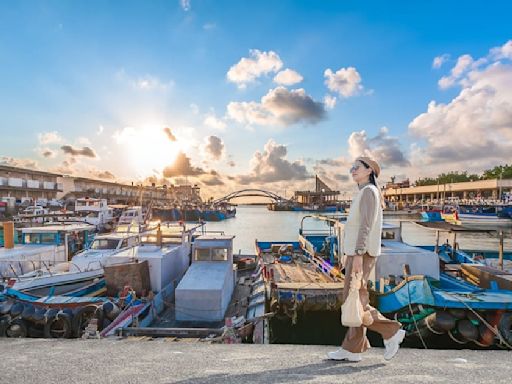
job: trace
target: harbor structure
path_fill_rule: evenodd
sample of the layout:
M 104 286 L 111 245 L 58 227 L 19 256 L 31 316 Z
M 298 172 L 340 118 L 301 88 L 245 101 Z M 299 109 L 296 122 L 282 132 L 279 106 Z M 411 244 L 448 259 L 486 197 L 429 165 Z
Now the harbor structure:
M 385 187 L 383 192 L 386 199 L 395 202 L 409 202 L 443 200 L 501 200 L 504 194 L 512 194 L 512 179 L 491 179 L 487 180 L 482 180 L 421 186 L 413 186 L 408 183 L 388 183 Z
M 295 201 L 301 205 L 306 206 L 320 206 L 336 204 L 340 192 L 332 189 L 324 182 L 317 176 L 315 176 L 315 191 L 295 191 L 293 199 Z

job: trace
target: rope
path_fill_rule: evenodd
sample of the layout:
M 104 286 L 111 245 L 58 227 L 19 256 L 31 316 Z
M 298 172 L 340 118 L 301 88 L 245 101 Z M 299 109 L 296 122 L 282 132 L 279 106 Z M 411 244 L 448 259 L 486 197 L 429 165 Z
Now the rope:
M 452 296 L 462 303 L 465 306 L 478 317 L 487 328 L 494 333 L 496 337 L 500 340 L 500 343 L 504 345 L 510 349 L 512 349 L 512 345 L 506 341 L 501 333 L 497 328 L 496 326 L 492 326 L 477 312 L 466 303 L 462 300 L 456 296 L 456 295 L 446 291 L 445 293 L 446 293 Z
M 416 330 L 424 348 L 424 349 L 428 349 L 428 348 L 421 334 L 416 321 L 413 311 L 411 303 L 410 290 L 410 289 L 407 279 L 408 281 L 408 277 L 409 276 L 405 275 L 407 286 L 408 300 L 408 304 L 409 310 L 415 326 Z

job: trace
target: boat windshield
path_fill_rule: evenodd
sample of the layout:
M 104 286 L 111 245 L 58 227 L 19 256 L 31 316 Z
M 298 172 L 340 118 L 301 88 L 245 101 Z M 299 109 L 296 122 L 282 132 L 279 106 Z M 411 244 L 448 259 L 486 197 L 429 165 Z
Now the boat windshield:
M 116 249 L 119 243 L 119 239 L 95 239 L 91 245 L 90 249 L 99 250 Z

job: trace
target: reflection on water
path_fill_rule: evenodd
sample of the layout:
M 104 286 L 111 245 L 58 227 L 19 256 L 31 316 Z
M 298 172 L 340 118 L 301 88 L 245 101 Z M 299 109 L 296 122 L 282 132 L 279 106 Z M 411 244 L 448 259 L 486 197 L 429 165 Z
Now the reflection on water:
M 302 218 L 309 214 L 304 212 L 270 211 L 263 206 L 247 206 L 239 205 L 237 209 L 237 217 L 220 222 L 207 222 L 206 229 L 210 231 L 222 231 L 226 234 L 231 234 L 236 236 L 234 240 L 234 251 L 244 254 L 255 254 L 254 240 L 279 241 L 297 241 Z M 403 237 L 404 241 L 413 245 L 433 245 L 435 241 L 435 231 L 423 228 L 411 222 L 409 217 L 393 217 L 389 219 L 385 217 L 385 221 L 391 223 L 403 222 Z M 498 251 L 498 239 L 496 234 L 480 233 L 462 234 L 456 236 L 461 249 L 484 250 Z M 307 219 L 304 226 L 306 230 L 330 230 L 324 221 Z M 501 227 L 505 233 L 505 252 L 512 252 L 512 221 L 509 227 Z M 441 233 L 440 242 L 446 241 L 448 234 Z

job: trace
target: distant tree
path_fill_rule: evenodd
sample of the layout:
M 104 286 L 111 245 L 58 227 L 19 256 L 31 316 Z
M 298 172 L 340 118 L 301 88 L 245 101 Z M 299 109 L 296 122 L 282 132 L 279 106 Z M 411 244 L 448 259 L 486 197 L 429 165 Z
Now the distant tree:
M 475 174 L 468 175 L 466 171 L 460 173 L 457 171 L 452 171 L 447 173 L 443 173 L 439 175 L 435 178 L 430 178 L 418 179 L 415 183 L 416 186 L 420 186 L 442 184 L 456 182 L 463 182 L 479 180 L 481 177 Z
M 485 170 L 483 174 L 483 179 L 497 179 L 495 178 L 511 179 L 512 177 L 512 165 L 511 165 L 505 164 L 507 165 L 500 165 L 488 170 Z
M 414 185 L 419 186 L 424 186 L 449 183 L 494 179 L 500 178 L 507 179 L 512 179 L 512 165 L 505 164 L 507 165 L 500 165 L 488 170 L 484 171 L 482 176 L 475 174 L 467 174 L 467 171 L 459 173 L 458 171 L 452 171 L 447 173 L 443 173 L 434 178 L 420 178 L 415 181 Z

